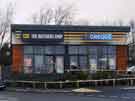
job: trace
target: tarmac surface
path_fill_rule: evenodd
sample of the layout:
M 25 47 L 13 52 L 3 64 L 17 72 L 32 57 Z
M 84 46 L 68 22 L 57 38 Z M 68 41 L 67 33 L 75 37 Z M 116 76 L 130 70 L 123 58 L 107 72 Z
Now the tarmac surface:
M 85 88 L 75 89 L 52 89 L 44 90 L 34 89 L 26 88 L 28 89 L 23 89 L 7 88 L 7 90 L 1 91 L 0 92 L 0 101 L 135 101 L 135 87 L 119 87 L 115 88 L 109 87 L 105 87 L 103 88 L 89 89 Z M 78 91 L 76 92 L 74 92 L 74 90 Z M 87 92 L 84 91 L 86 90 Z M 84 92 L 79 92 L 82 91 Z M 97 91 L 99 92 L 96 92 Z

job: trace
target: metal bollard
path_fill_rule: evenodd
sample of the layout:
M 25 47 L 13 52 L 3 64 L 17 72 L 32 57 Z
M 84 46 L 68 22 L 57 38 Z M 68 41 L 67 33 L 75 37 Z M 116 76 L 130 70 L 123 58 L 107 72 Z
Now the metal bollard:
M 133 80 L 130 80 L 130 85 L 133 86 Z
M 47 89 L 47 84 L 48 83 L 44 82 L 44 88 Z
M 60 83 L 60 88 L 63 88 L 62 82 L 58 82 Z
M 115 83 L 116 83 L 115 79 L 113 79 L 113 87 L 115 87 Z
M 108 85 L 109 83 L 109 81 L 107 79 L 105 82 L 105 85 Z
M 36 88 L 36 82 L 33 82 L 33 88 Z
M 79 81 L 76 82 L 77 86 L 76 84 L 77 88 L 79 88 Z
M 95 81 L 95 87 L 97 87 L 97 81 Z

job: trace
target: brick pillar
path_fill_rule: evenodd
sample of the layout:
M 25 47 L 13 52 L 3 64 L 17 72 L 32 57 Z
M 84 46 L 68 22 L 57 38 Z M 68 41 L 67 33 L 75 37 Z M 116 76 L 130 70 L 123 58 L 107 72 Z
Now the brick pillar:
M 125 73 L 127 69 L 128 65 L 128 46 L 116 46 L 116 67 L 119 72 L 117 73 Z
M 22 46 L 13 46 L 12 49 L 12 66 L 11 70 L 16 73 L 18 73 L 22 71 L 23 69 L 23 50 Z

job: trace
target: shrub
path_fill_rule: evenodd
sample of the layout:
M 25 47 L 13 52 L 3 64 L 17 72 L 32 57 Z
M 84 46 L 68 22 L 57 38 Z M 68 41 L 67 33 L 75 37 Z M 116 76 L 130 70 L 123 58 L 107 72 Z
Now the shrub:
M 110 79 L 114 77 L 115 77 L 115 75 L 113 71 L 97 71 L 96 73 L 92 75 L 92 79 Z
M 76 75 L 71 72 L 66 72 L 64 75 L 64 80 L 77 80 L 77 75 Z
M 89 73 L 82 71 L 80 71 L 77 76 L 79 80 L 84 80 L 88 79 Z
M 88 79 L 89 74 L 88 73 L 83 71 L 78 71 L 80 72 L 76 72 L 72 73 L 74 72 L 69 72 L 65 73 L 64 78 L 64 80 L 84 80 Z

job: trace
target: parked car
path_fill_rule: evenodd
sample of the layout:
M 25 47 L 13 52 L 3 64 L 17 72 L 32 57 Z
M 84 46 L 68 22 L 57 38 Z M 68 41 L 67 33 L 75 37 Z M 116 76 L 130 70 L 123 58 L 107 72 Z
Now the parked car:
M 127 72 L 128 74 L 132 74 L 135 73 L 135 66 L 132 66 L 127 68 Z

